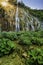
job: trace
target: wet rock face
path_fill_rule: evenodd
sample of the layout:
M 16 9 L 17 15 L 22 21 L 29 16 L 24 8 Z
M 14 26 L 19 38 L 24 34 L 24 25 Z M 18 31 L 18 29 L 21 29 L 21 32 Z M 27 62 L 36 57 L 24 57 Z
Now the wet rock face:
M 25 10 L 21 9 L 20 8 L 19 13 L 20 24 L 20 28 L 23 30 L 29 31 L 30 30 L 34 31 L 39 29 L 40 28 L 40 24 L 39 20 L 26 12 Z
M 9 0 L 8 2 L 12 4 L 16 4 L 17 0 Z
M 39 30 L 40 26 L 40 23 L 37 18 L 36 18 L 31 15 L 29 14 L 31 13 L 26 12 L 24 8 L 17 6 L 17 4 L 15 5 L 14 3 L 17 1 L 15 0 L 10 0 L 6 3 L 9 4 L 5 7 L 3 7 L 1 8 L 5 10 L 4 15 L 5 16 L 0 18 L 3 18 L 1 25 L 2 30 L 7 31 L 27 31 L 31 30 L 34 31 Z M 5 28 L 6 26 L 6 30 Z M 12 3 L 12 4 L 11 5 L 11 3 Z M 13 4 L 14 4 L 14 5 L 13 6 Z M 1 13 L 2 15 L 2 12 Z M 4 23 L 3 24 L 3 22 L 4 22 Z

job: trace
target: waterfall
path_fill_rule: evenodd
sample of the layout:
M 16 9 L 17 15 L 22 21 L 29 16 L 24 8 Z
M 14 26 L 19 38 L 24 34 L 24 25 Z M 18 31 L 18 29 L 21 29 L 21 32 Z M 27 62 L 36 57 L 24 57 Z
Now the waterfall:
M 26 25 L 25 23 L 26 27 L 26 31 L 30 30 L 35 31 L 37 28 L 37 31 L 40 27 L 40 23 L 39 20 L 35 17 L 29 14 L 28 15 L 26 11 L 24 11 L 24 15 L 26 20 L 25 19 Z M 29 19 L 28 20 L 28 18 L 29 18 Z M 34 25 L 35 25 L 35 26 L 34 27 Z
M 31 30 L 34 31 L 35 29 L 33 23 L 33 17 L 30 23 L 31 23 Z
M 37 29 L 41 28 L 40 27 L 40 23 L 38 19 L 34 17 L 37 23 Z
M 24 10 L 25 22 L 25 30 L 28 31 L 29 31 L 29 24 L 28 15 Z
M 16 31 L 20 31 L 19 19 L 18 14 L 18 0 L 17 1 L 17 7 L 16 12 L 15 21 L 15 25 Z
M 29 31 L 30 30 L 29 27 L 30 29 L 29 25 L 30 27 L 31 25 L 31 29 L 33 32 L 35 29 L 33 25 L 33 19 L 31 15 L 28 15 L 24 10 L 24 14 L 26 17 L 25 16 L 26 21 L 26 25 L 25 23 L 26 27 L 26 31 Z M 31 20 L 29 22 L 28 17 L 30 18 L 31 16 Z
M 24 23 L 25 21 L 24 26 L 24 28 L 23 26 L 24 30 L 29 31 L 30 30 L 35 31 L 36 28 L 37 30 L 40 26 L 40 24 L 38 20 L 36 20 L 38 19 L 29 14 L 25 11 L 23 9 L 24 19 Z M 17 6 L 16 10 L 15 23 L 15 31 L 20 31 L 20 22 L 18 10 L 18 0 L 17 1 Z M 35 22 L 35 26 L 34 25 Z M 29 18 L 29 19 L 28 20 L 28 18 Z M 35 18 L 35 21 L 34 20 Z

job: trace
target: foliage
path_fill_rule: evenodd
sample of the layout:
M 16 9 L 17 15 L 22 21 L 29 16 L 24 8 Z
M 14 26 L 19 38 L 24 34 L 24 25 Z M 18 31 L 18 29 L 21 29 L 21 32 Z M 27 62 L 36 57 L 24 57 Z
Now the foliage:
M 30 46 L 32 44 L 29 38 L 27 37 L 21 36 L 19 43 L 23 45 L 27 45 Z
M 42 38 L 43 38 L 43 31 L 38 31 L 34 32 L 30 32 L 33 37 Z
M 15 47 L 14 48 L 17 46 L 15 45 L 17 44 L 13 45 L 13 44 L 15 40 L 18 44 L 28 46 L 30 47 L 32 45 L 43 46 L 43 31 L 34 32 L 30 31 L 26 32 L 25 31 L 23 32 L 3 32 L 1 33 L 0 31 L 0 49 L 2 49 L 0 52 L 3 53 L 1 55 L 5 54 L 6 51 L 6 54 L 10 52 L 11 48 Z M 4 49 L 2 47 L 4 46 Z M 3 49 L 4 51 L 2 52 Z M 8 44 L 8 48 L 7 46 Z M 12 43 L 12 41 L 13 41 L 13 42 Z M 4 44 L 5 44 L 6 45 L 4 45 Z M 8 49 L 8 50 L 7 51 L 7 49 Z
M 32 32 L 17 32 L 19 33 L 15 32 L 6 32 L 0 33 L 0 39 L 3 38 L 7 38 L 13 41 L 16 40 L 20 41 L 19 42 L 19 44 L 25 45 L 29 45 L 28 46 L 32 44 L 35 45 L 42 46 L 43 44 L 43 31 L 34 32 L 30 31 Z
M 19 37 L 19 44 L 24 45 L 30 46 L 32 44 L 30 39 L 31 35 L 29 32 L 24 33 L 26 32 L 22 32 L 20 36 Z
M 7 32 L 3 32 L 2 34 L 4 38 L 7 38 L 11 40 L 15 40 L 19 38 L 17 36 L 16 34 L 12 32 L 8 33 Z
M 4 55 L 8 55 L 8 56 L 6 56 L 7 60 L 8 61 L 8 59 L 10 59 L 9 61 L 10 61 L 10 63 L 8 62 L 9 64 L 10 65 L 10 63 L 12 62 L 12 63 L 16 64 L 15 59 L 16 58 L 17 62 L 17 64 L 19 59 L 18 58 L 17 56 L 19 56 L 21 60 L 21 62 L 19 62 L 19 65 L 22 61 L 23 65 L 43 65 L 43 31 L 37 31 L 36 33 L 35 31 L 28 31 L 28 32 L 27 31 L 23 31 L 22 32 L 20 31 L 20 32 L 0 32 L 0 57 L 2 57 L 3 58 L 2 56 L 4 56 L 4 59 L 5 59 L 5 56 Z M 7 63 L 4 63 L 4 60 L 3 62 L 2 65 L 4 65 L 4 64 L 8 65 Z M 11 55 L 10 53 L 12 53 Z M 12 56 L 10 57 L 10 56 Z M 13 53 L 12 52 L 13 52 Z M 10 55 L 9 54 L 10 54 Z M 12 60 L 11 59 L 12 59 Z M 17 59 L 18 59 L 18 60 Z M 11 60 L 11 61 L 10 60 Z M 6 61 L 5 61 L 6 62 Z M 15 62 L 15 63 L 14 63 Z M 4 63 L 4 64 L 3 64 Z
M 29 12 L 30 14 L 36 17 L 41 21 L 43 21 L 43 10 L 36 10 L 38 9 L 34 10 L 30 9 Z
M 25 45 L 32 45 L 30 44 L 41 46 L 43 45 L 43 34 L 42 36 L 43 32 L 41 31 L 42 32 L 38 31 L 40 32 L 26 32 L 25 34 L 25 32 L 20 35 L 22 36 L 19 36 L 20 41 L 19 42 L 20 44 Z
M 40 46 L 43 45 L 43 38 L 32 37 L 31 41 L 32 43 L 32 44 Z
M 37 49 L 35 49 L 28 51 L 29 58 L 26 60 L 26 65 L 43 65 L 43 49 L 35 48 Z
M 11 40 L 3 38 L 4 39 L 0 39 L 0 56 L 2 56 L 8 54 L 12 51 L 14 50 L 14 42 L 11 41 Z

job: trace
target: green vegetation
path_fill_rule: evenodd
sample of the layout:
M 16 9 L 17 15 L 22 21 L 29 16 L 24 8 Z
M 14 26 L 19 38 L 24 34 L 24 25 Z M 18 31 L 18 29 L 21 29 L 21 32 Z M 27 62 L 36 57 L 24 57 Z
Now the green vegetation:
M 0 40 L 0 57 L 7 54 L 11 53 L 14 49 L 14 44 L 11 40 L 7 39 L 3 39 L 5 38 L 1 39 Z
M 43 37 L 42 32 L 28 32 L 30 33 L 27 32 L 23 34 L 20 36 L 20 42 L 19 43 L 23 45 L 23 44 L 26 45 L 33 45 L 31 44 L 41 46 L 43 45 Z
M 26 61 L 26 65 L 43 65 L 43 49 L 39 49 L 38 48 L 34 49 L 32 51 L 32 49 L 29 51 L 28 52 L 29 57 Z
M 19 44 L 26 45 L 35 45 L 42 46 L 43 44 L 43 31 L 34 32 L 30 31 L 32 32 L 25 32 L 27 33 L 23 32 L 17 32 L 19 33 L 13 32 L 4 32 L 0 33 L 0 39 L 3 38 L 1 39 L 5 38 L 12 41 L 18 41 Z
M 6 32 L 2 33 L 2 36 L 5 38 L 7 38 L 13 41 L 14 40 L 16 40 L 18 38 L 16 34 L 14 33 L 9 33 Z
M 0 8 L 0 18 L 1 16 L 0 21 L 0 28 L 2 28 L 2 30 L 1 31 L 5 30 L 3 31 L 7 30 L 5 31 L 9 31 L 11 32 L 0 32 L 0 65 L 43 65 L 43 31 L 36 31 L 38 32 L 34 31 L 24 31 L 16 32 L 12 32 L 10 31 L 14 31 L 15 26 L 14 28 L 13 24 L 14 26 L 15 17 L 15 13 L 13 14 L 11 13 L 15 11 L 17 3 L 16 0 L 11 1 L 13 0 L 9 0 L 9 5 L 13 6 L 15 8 L 10 10 L 12 11 L 8 10 L 8 13 L 6 8 L 4 11 L 4 9 L 1 5 Z M 26 10 L 27 14 L 31 15 L 31 16 L 27 18 L 30 20 L 30 17 L 33 16 L 38 17 L 36 18 L 40 18 L 38 19 L 43 22 L 43 10 L 33 10 L 26 6 L 25 5 L 22 1 L 21 4 L 19 1 L 18 5 L 20 10 L 20 21 L 23 23 L 20 23 L 21 27 L 21 31 L 22 30 L 25 24 L 23 21 L 27 21 L 26 18 L 27 17 L 26 15 L 25 20 L 22 21 L 21 18 L 23 19 L 25 15 L 22 14 L 25 13 Z M 11 14 L 11 18 L 10 16 Z M 11 28 L 10 26 L 11 24 Z
M 25 32 L 21 31 L 23 32 L 0 32 L 0 65 L 6 65 L 4 64 L 9 65 L 19 65 L 17 64 L 22 65 L 43 65 L 43 31 L 33 32 L 35 31 L 27 31 L 29 32 L 23 31 Z M 5 62 L 4 60 L 5 58 Z M 17 62 L 16 63 L 16 61 L 17 61 Z M 2 64 L 2 62 L 3 62 L 3 63 Z
M 43 10 L 39 10 L 35 9 L 35 10 L 30 9 L 29 12 L 30 14 L 36 17 L 41 21 L 43 22 Z
M 31 40 L 34 45 L 35 45 L 35 44 L 40 46 L 43 45 L 43 38 L 39 38 L 33 37 L 32 38 Z

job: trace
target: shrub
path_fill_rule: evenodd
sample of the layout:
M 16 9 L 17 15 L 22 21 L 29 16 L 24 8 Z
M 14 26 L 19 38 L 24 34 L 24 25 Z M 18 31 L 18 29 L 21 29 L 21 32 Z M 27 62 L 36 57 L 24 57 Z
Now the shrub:
M 43 31 L 40 31 L 40 37 L 43 38 Z
M 0 31 L 0 39 L 4 37 L 2 35 Z
M 42 38 L 43 38 L 43 31 L 40 31 L 36 32 L 32 31 L 30 32 L 33 37 Z
M 14 44 L 11 40 L 7 39 L 0 39 L 0 56 L 2 56 L 6 54 L 10 54 L 9 53 L 14 50 Z
M 20 38 L 20 39 L 19 43 L 23 45 L 27 45 L 30 46 L 32 44 L 29 38 L 30 37 L 23 36 L 23 34 Z
M 6 32 L 2 33 L 3 37 L 6 38 L 11 39 L 9 40 L 14 40 L 18 39 L 17 34 L 12 32 Z
M 26 63 L 26 65 L 43 65 L 43 49 L 37 49 L 39 48 L 28 51 L 29 58 L 27 58 Z
M 32 37 L 31 42 L 35 45 L 39 45 L 39 46 L 43 45 L 43 38 Z

